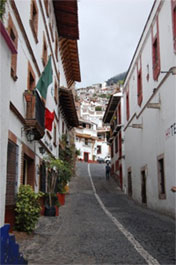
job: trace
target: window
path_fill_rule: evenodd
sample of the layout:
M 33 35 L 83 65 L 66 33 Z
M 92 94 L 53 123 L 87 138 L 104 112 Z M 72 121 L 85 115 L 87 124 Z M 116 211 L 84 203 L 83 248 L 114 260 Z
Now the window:
M 142 83 L 142 69 L 141 56 L 137 65 L 137 92 L 138 104 L 140 107 L 143 99 Z
M 88 145 L 88 140 L 89 139 L 85 138 L 85 145 Z
M 58 40 L 57 33 L 55 33 L 55 53 L 56 59 L 58 62 Z
M 115 151 L 117 154 L 118 150 L 118 136 L 117 134 L 115 141 Z
M 130 113 L 129 110 L 129 89 L 126 93 L 126 119 L 129 120 Z
M 152 49 L 153 65 L 153 76 L 154 80 L 158 80 L 158 78 L 160 71 L 160 57 L 159 40 L 159 31 L 158 16 L 156 20 L 156 21 L 152 28 Z M 155 29 L 155 33 L 154 35 L 154 31 Z
M 146 175 L 146 171 L 147 170 L 143 169 L 141 171 L 141 193 L 142 203 L 146 204 L 147 202 L 147 182 Z
M 132 197 L 132 177 L 131 168 L 129 168 L 128 171 L 128 196 Z
M 57 81 L 55 79 L 55 84 L 54 97 L 56 104 L 58 103 L 58 88 Z
M 173 28 L 173 42 L 175 52 L 176 50 L 176 1 L 172 0 L 172 6 L 171 4 L 172 8 L 172 14 Z
M 32 0 L 31 3 L 31 15 L 30 24 L 32 32 L 33 32 L 34 38 L 36 42 L 37 44 L 38 42 L 38 37 L 37 39 L 38 33 L 38 9 L 37 5 L 36 0 Z
M 43 35 L 43 48 L 42 61 L 44 66 L 46 66 L 48 58 L 47 55 L 47 46 L 46 42 L 45 35 Z
M 13 42 L 16 49 L 17 49 L 18 45 L 18 35 L 16 29 L 14 25 L 11 17 L 9 13 L 8 28 L 8 32 Z M 11 59 L 11 75 L 14 81 L 18 80 L 17 79 L 17 74 L 16 76 L 17 68 L 17 54 L 12 54 Z
M 29 62 L 28 63 L 28 73 L 27 88 L 29 90 L 34 90 L 35 86 L 35 75 Z
M 99 145 L 97 145 L 97 154 L 101 154 L 101 146 Z
M 164 155 L 160 155 L 159 157 L 158 155 L 158 173 L 159 189 L 159 199 L 166 199 L 166 195 L 165 182 L 165 177 L 164 162 Z

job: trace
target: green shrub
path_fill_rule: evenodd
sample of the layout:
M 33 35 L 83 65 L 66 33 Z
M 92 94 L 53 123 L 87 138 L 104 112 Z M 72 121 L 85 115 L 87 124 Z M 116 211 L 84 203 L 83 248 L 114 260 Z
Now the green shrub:
M 6 0 L 0 0 L 0 18 L 2 21 L 3 17 L 3 16 L 5 12 L 5 8 Z
M 34 191 L 30 185 L 21 185 L 19 189 L 19 191 L 17 195 L 17 199 L 15 211 L 16 211 L 16 219 L 15 226 L 16 230 L 25 232 L 29 233 L 33 231 L 40 215 L 40 211 L 41 209 L 39 201 L 39 198 L 43 196 L 43 192 L 35 193 Z

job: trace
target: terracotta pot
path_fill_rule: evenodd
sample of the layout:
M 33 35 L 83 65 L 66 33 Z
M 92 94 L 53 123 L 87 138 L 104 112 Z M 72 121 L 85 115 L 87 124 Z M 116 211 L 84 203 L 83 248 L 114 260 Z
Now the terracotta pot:
M 59 207 L 57 206 L 55 206 L 56 212 L 56 216 L 59 216 Z
M 61 205 L 64 205 L 65 203 L 65 194 L 59 193 L 57 193 L 58 200 Z
M 24 96 L 26 100 L 26 102 L 31 102 L 32 100 L 33 94 L 29 93 L 31 92 L 25 91 L 24 94 Z

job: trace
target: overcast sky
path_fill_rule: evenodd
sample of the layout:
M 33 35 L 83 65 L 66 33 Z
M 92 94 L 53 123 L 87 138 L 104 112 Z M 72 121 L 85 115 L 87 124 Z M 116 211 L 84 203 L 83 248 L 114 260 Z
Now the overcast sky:
M 76 87 L 85 87 L 97 83 L 102 83 L 112 77 L 127 70 L 132 58 L 143 30 L 145 24 L 153 4 L 154 0 L 78 0 L 79 25 L 80 39 L 78 42 L 81 77 L 82 82 L 77 83 Z

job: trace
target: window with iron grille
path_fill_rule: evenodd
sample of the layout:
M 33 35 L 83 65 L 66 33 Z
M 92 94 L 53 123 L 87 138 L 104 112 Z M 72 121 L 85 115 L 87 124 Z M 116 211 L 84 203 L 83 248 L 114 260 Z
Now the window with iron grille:
M 18 36 L 17 31 L 14 25 L 11 17 L 9 13 L 8 28 L 8 32 L 13 42 L 16 49 L 17 51 L 18 45 Z M 11 75 L 14 81 L 18 80 L 17 79 L 17 54 L 12 54 L 11 57 Z

